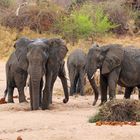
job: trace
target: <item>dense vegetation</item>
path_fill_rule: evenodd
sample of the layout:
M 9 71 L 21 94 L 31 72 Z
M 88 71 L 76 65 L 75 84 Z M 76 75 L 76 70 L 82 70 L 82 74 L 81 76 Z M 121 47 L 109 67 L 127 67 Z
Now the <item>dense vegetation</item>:
M 76 43 L 81 39 L 88 40 L 91 42 L 97 37 L 105 36 L 103 35 L 107 34 L 114 34 L 123 35 L 128 34 L 133 36 L 139 34 L 140 26 L 140 11 L 126 4 L 126 0 L 114 0 L 116 1 L 108 0 L 71 0 L 69 1 L 63 0 L 59 4 L 57 0 L 48 1 L 50 0 L 23 0 L 24 4 L 19 0 L 1 0 L 0 3 L 0 34 L 2 34 L 0 37 L 0 48 L 5 48 L 4 50 L 12 45 L 13 41 L 22 35 L 26 35 L 32 38 L 37 37 L 42 37 L 59 36 L 63 38 L 74 45 Z M 6 36 L 7 38 L 3 37 Z

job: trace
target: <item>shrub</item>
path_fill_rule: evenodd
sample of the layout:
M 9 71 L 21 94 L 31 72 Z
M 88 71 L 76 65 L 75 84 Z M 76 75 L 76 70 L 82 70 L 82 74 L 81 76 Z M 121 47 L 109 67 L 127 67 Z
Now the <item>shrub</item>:
M 89 122 L 93 123 L 97 121 L 140 121 L 140 101 L 138 100 L 123 99 L 125 100 L 121 99 L 115 99 L 117 100 L 112 100 L 106 103 L 99 109 L 99 113 L 94 116 L 92 116 L 89 120 Z
M 17 16 L 16 17 L 15 11 L 8 14 L 2 19 L 1 24 L 7 27 L 19 29 L 17 30 L 21 31 L 26 27 L 27 27 L 34 31 L 41 33 L 47 31 L 49 31 L 54 23 L 61 13 L 62 9 L 55 5 L 51 4 L 49 6 L 47 5 L 41 6 L 43 5 L 30 5 L 22 7 L 19 11 L 19 15 Z
M 58 27 L 61 35 L 62 33 L 63 38 L 64 38 L 68 41 L 72 41 L 73 43 L 73 44 L 80 38 L 87 37 L 92 33 L 93 23 L 91 19 L 90 19 L 88 15 L 83 14 L 76 11 L 75 11 L 68 16 L 62 18 L 60 22 L 59 20 L 58 23 L 56 27 L 57 29 Z
M 107 15 L 105 15 L 102 9 L 102 7 L 96 5 L 96 6 L 92 3 L 85 3 L 84 5 L 79 8 L 71 12 L 71 14 L 67 16 L 62 18 L 63 19 L 58 21 L 58 25 L 56 27 L 60 29 L 60 34 L 61 32 L 62 36 L 68 40 L 70 40 L 73 42 L 77 41 L 80 38 L 87 38 L 93 35 L 103 34 L 111 29 L 116 27 L 116 25 L 111 23 L 108 18 Z
M 117 0 L 113 1 L 109 1 L 103 2 L 101 3 L 105 12 L 108 16 L 110 21 L 115 24 L 120 25 L 116 28 L 112 29 L 112 31 L 119 34 L 123 34 L 127 32 L 127 23 L 129 19 L 129 15 L 130 9 L 127 8 L 125 4 L 125 0 Z
M 17 34 L 15 30 L 11 30 L 11 29 L 0 26 L 0 56 L 1 58 L 6 57 L 13 51 L 13 47 L 12 46 L 14 42 L 15 39 L 16 41 Z

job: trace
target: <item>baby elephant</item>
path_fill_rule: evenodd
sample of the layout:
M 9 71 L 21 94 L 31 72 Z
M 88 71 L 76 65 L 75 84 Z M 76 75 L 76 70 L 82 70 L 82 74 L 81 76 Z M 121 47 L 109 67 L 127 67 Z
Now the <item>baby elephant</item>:
M 86 59 L 86 55 L 81 49 L 77 49 L 73 51 L 69 56 L 67 61 L 67 65 L 69 74 L 70 82 L 70 93 L 71 97 L 74 93 L 79 93 L 79 91 L 82 96 L 84 95 L 84 81 L 85 71 Z

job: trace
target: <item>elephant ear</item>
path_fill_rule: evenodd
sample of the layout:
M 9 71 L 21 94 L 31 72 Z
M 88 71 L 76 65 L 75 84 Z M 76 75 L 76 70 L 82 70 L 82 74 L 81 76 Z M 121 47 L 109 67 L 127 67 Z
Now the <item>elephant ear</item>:
M 44 43 L 48 44 L 49 48 L 49 51 L 50 57 L 56 57 L 56 60 L 61 61 L 63 60 L 66 55 L 66 54 L 68 50 L 66 46 L 66 42 L 65 44 L 64 40 L 57 38 L 52 38 L 54 39 L 49 39 Z
M 29 38 L 23 37 L 19 39 L 15 42 L 14 47 L 16 50 L 15 49 L 15 54 L 17 58 L 20 69 L 21 68 L 26 71 L 28 66 L 27 57 L 26 57 L 28 50 L 27 45 L 28 47 L 28 44 L 32 41 L 28 39 Z
M 112 70 L 120 65 L 121 65 L 122 60 L 123 60 L 124 51 L 122 47 L 120 46 L 122 45 L 116 44 L 112 44 L 114 45 L 109 45 L 104 47 L 103 50 L 104 53 L 105 51 L 105 58 L 102 65 L 102 71 L 101 69 L 102 74 L 106 74 L 112 71 Z

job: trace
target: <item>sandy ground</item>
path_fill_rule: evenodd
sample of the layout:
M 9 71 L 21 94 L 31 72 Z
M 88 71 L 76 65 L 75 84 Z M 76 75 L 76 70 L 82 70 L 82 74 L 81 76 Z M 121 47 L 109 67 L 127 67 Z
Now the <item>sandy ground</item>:
M 14 99 L 16 103 L 12 104 L 6 104 L 0 105 L 0 140 L 16 140 L 18 136 L 21 136 L 23 140 L 94 140 L 118 140 L 116 139 L 123 140 L 140 140 L 140 123 L 136 126 L 97 126 L 93 124 L 88 123 L 89 117 L 96 113 L 99 109 L 98 105 L 100 101 L 98 103 L 94 108 L 92 105 L 93 96 L 86 96 L 82 97 L 80 96 L 74 97 L 70 97 L 70 101 L 66 104 L 62 103 L 63 96 L 54 95 L 53 98 L 53 103 L 50 110 L 42 111 L 43 110 L 34 111 L 30 111 L 29 103 L 25 103 L 19 104 L 17 99 Z M 0 62 L 0 97 L 2 96 L 5 88 L 5 62 Z M 57 79 L 55 86 L 54 92 L 62 92 L 61 84 L 59 79 Z M 26 90 L 26 95 L 28 98 L 28 90 Z M 18 93 L 15 89 L 15 95 Z M 123 96 L 119 96 L 120 99 Z M 136 97 L 133 96 L 133 98 L 138 98 Z

